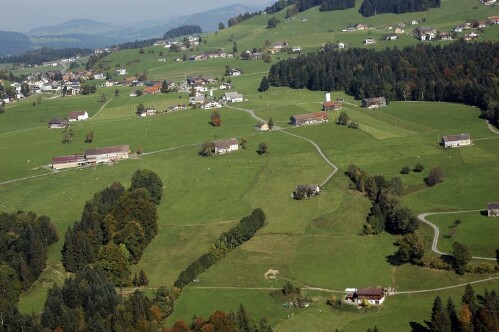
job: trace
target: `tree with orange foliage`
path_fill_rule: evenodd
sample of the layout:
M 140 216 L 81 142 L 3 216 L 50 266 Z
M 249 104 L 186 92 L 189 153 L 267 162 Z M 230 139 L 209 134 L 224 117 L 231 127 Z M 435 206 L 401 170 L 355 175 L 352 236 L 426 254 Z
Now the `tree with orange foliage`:
M 214 127 L 218 127 L 222 125 L 222 121 L 220 113 L 218 111 L 214 111 L 211 116 L 211 122 Z

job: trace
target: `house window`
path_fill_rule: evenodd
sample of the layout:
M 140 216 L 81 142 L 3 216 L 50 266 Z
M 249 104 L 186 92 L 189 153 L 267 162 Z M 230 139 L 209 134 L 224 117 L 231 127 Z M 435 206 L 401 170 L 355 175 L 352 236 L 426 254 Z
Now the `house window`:
M 376 299 L 375 304 L 379 304 L 379 300 L 377 300 Z

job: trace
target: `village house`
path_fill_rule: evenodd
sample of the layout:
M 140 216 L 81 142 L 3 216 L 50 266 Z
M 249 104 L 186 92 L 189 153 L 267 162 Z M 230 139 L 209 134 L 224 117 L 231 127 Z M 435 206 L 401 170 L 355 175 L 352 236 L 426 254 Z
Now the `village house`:
M 369 288 L 362 288 L 357 290 L 352 293 L 348 293 L 346 298 L 360 305 L 365 301 L 372 305 L 380 305 L 384 303 L 385 297 L 385 293 L 382 287 L 371 287 Z
M 374 44 L 375 42 L 374 38 L 370 37 L 369 37 L 365 39 L 363 43 L 363 44 L 367 45 Z
M 394 32 L 393 34 L 389 34 L 385 35 L 385 40 L 389 41 L 390 40 L 394 40 L 398 39 L 398 37 Z
M 226 92 L 222 97 L 223 100 L 227 102 L 235 103 L 237 102 L 241 102 L 245 99 L 243 99 L 243 95 L 236 92 Z
M 208 109 L 221 108 L 222 106 L 219 102 L 213 101 L 208 101 L 210 102 L 206 102 L 200 107 L 203 109 Z
M 242 71 L 238 69 L 232 69 L 229 71 L 229 75 L 232 76 L 240 76 L 242 73 Z
M 229 140 L 225 140 L 215 141 L 213 142 L 215 155 L 216 154 L 224 154 L 228 152 L 235 151 L 239 149 L 239 144 L 237 140 L 238 139 L 233 138 Z
M 401 34 L 405 32 L 405 30 L 401 27 L 397 27 L 394 31 L 395 34 Z
M 167 43 L 166 42 L 165 40 L 158 40 L 152 44 L 154 45 L 152 46 L 163 46 Z
M 82 121 L 89 119 L 87 118 L 89 117 L 87 112 L 85 111 L 74 111 L 76 112 L 71 112 L 68 114 L 68 118 L 69 122 Z
M 379 97 L 375 98 L 367 98 L 362 100 L 362 107 L 365 108 L 371 109 L 374 108 L 383 107 L 387 105 L 385 97 Z
M 254 127 L 255 130 L 262 131 L 269 131 L 270 129 L 269 125 L 268 124 L 268 123 L 261 122 L 261 123 L 256 124 Z
M 223 49 L 218 49 L 220 50 L 212 50 L 204 52 L 204 57 L 208 59 L 219 58 L 227 58 L 228 56 L 227 52 Z
M 153 116 L 157 114 L 157 111 L 158 110 L 150 108 L 152 109 L 144 109 L 138 112 L 137 113 L 139 117 L 144 117 Z
M 54 157 L 52 159 L 52 167 L 55 171 L 56 170 L 79 167 L 84 166 L 86 165 L 86 161 L 83 155 L 72 155 L 68 156 L 64 156 Z
M 102 73 L 95 73 L 94 75 L 94 79 L 97 80 L 102 80 L 106 78 L 104 74 Z
M 219 87 L 220 90 L 231 89 L 233 88 L 233 85 L 228 83 L 222 83 Z
M 171 112 L 181 110 L 187 109 L 187 106 L 184 104 L 180 105 L 182 104 L 176 104 L 178 105 L 173 105 L 169 106 L 168 112 Z
M 451 34 L 446 32 L 440 32 L 439 34 L 439 38 L 442 40 L 453 40 L 453 38 Z
M 121 146 L 116 146 L 100 148 L 87 149 L 85 152 L 85 156 L 87 163 L 92 165 L 96 164 L 113 162 L 118 160 L 125 159 L 129 159 L 129 145 L 119 145 Z
M 269 50 L 271 54 L 279 53 L 280 52 L 284 50 L 288 45 L 289 44 L 285 41 L 279 41 L 272 44 Z
M 204 104 L 205 100 L 205 96 L 203 95 L 199 95 L 197 96 L 189 97 L 189 104 L 194 105 L 200 105 Z
M 66 119 L 56 118 L 52 118 L 48 123 L 48 128 L 52 129 L 56 129 L 67 128 L 69 125 L 69 121 Z
M 302 185 L 298 185 L 292 195 L 294 199 L 298 199 L 299 200 L 312 197 L 315 196 L 320 195 L 321 191 L 319 185 L 315 184 L 306 184 Z
M 119 68 L 115 70 L 116 75 L 126 75 L 127 73 L 126 69 L 124 68 Z
M 413 31 L 414 36 L 422 41 L 428 41 L 434 39 L 436 35 L 436 30 L 435 28 L 427 27 L 429 28 L 419 27 L 417 29 L 416 27 Z
M 457 135 L 452 135 L 442 136 L 441 143 L 444 148 L 453 147 L 451 148 L 463 146 L 468 146 L 472 144 L 471 139 L 469 134 L 459 134 Z
M 201 61 L 205 59 L 205 56 L 201 54 L 202 55 L 191 55 L 189 58 L 190 61 Z
M 363 24 L 357 23 L 359 24 L 355 24 L 354 27 L 357 30 L 367 30 L 368 28 L 367 24 Z
M 322 107 L 323 111 L 328 111 L 341 110 L 342 108 L 342 103 L 340 102 L 327 101 L 323 103 Z
M 499 203 L 495 202 L 497 203 L 488 203 L 487 209 L 487 213 L 488 217 L 499 217 Z
M 299 46 L 295 46 L 293 47 L 292 48 L 292 53 L 300 53 L 302 52 L 302 48 Z
M 157 94 L 161 92 L 161 84 L 156 84 L 152 86 L 146 86 L 143 91 L 143 94 L 146 95 L 152 95 Z
M 321 123 L 328 122 L 328 116 L 327 112 L 323 111 L 319 112 L 309 113 L 304 114 L 296 115 L 291 116 L 290 120 L 290 124 L 296 126 L 308 125 L 313 124 L 317 124 Z

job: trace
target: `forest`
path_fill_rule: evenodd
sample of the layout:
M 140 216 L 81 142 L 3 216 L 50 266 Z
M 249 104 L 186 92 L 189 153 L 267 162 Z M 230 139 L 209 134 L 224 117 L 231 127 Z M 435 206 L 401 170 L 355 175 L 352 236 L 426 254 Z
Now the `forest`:
M 415 12 L 426 11 L 432 8 L 436 8 L 440 7 L 440 0 L 364 0 L 359 9 L 359 12 L 365 17 L 371 16 L 384 13 L 393 13 L 397 14 L 409 12 Z
M 93 198 L 85 204 L 81 219 L 66 231 L 64 244 L 62 252 L 62 262 L 67 272 L 77 272 L 89 264 L 99 263 L 107 274 L 108 279 L 116 286 L 125 286 L 131 284 L 129 266 L 138 262 L 145 248 L 155 236 L 158 230 L 157 220 L 158 218 L 156 206 L 161 200 L 163 186 L 161 180 L 154 172 L 147 170 L 138 170 L 133 174 L 131 187 L 126 191 L 119 181 L 95 194 Z
M 202 33 L 202 29 L 200 26 L 196 25 L 182 25 L 182 26 L 175 28 L 171 29 L 165 33 L 163 37 L 164 39 L 168 39 L 175 38 L 180 36 L 191 35 L 201 34 Z
M 379 51 L 355 48 L 337 52 L 331 44 L 326 45 L 322 51 L 278 62 L 270 68 L 268 79 L 272 86 L 285 86 L 297 89 L 307 88 L 311 90 L 321 90 L 325 91 L 342 90 L 358 99 L 383 96 L 388 100 L 409 101 L 441 101 L 461 103 L 480 107 L 483 116 L 495 124 L 499 124 L 499 87 L 497 83 L 499 76 L 499 44 L 491 42 L 471 43 L 457 41 L 446 46 L 422 44 L 401 49 L 396 48 Z
M 29 51 L 21 55 L 13 56 L 9 56 L 0 58 L 0 63 L 22 63 L 32 65 L 42 65 L 43 62 L 53 61 L 65 58 L 71 58 L 77 56 L 85 56 L 93 52 L 92 50 L 87 48 L 70 48 L 56 49 L 44 47 L 36 50 Z

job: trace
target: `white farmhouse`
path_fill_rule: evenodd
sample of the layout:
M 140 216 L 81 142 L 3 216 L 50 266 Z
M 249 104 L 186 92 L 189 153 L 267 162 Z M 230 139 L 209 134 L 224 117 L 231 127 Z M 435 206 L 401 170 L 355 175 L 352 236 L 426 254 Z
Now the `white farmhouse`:
M 222 97 L 223 100 L 227 102 L 234 102 L 232 103 L 239 102 L 243 102 L 243 95 L 236 92 L 226 92 Z
M 214 146 L 214 152 L 217 154 L 224 154 L 228 152 L 235 151 L 239 150 L 239 145 L 237 139 L 233 138 L 229 140 L 225 140 L 215 141 L 213 142 Z
M 469 134 L 460 134 L 456 135 L 451 135 L 443 136 L 441 140 L 441 142 L 442 146 L 446 148 L 450 147 L 455 148 L 453 147 L 467 146 L 471 145 L 471 138 Z

